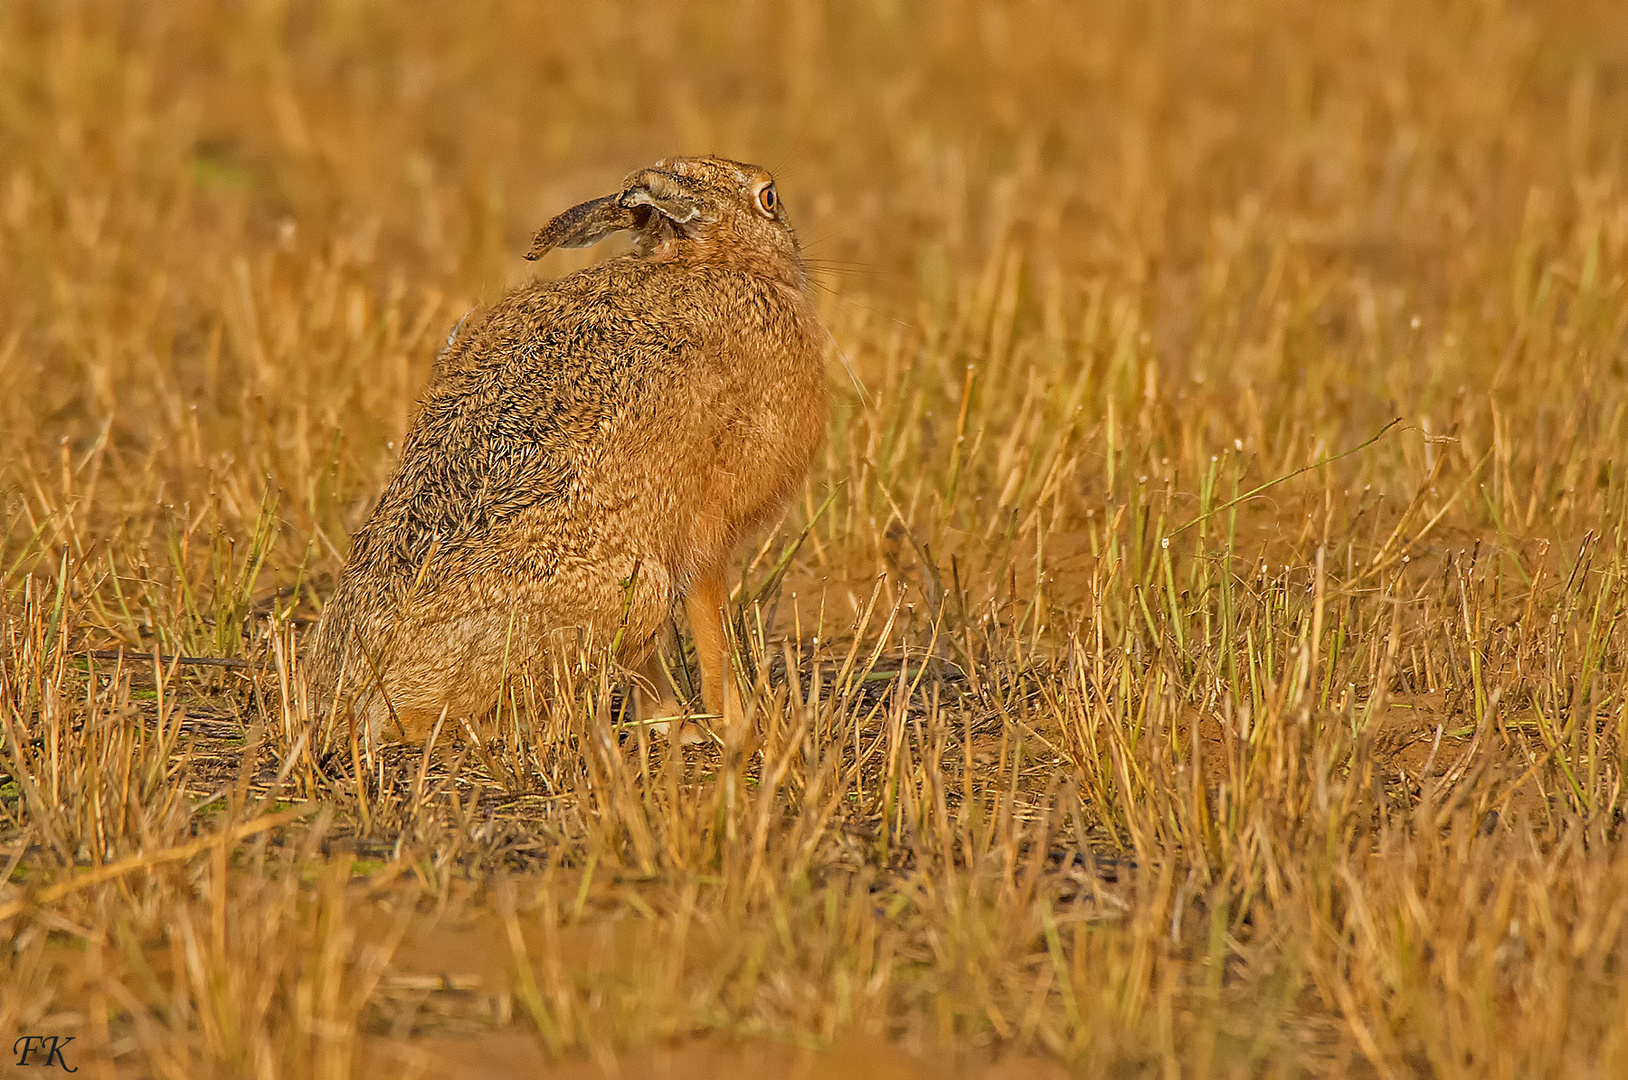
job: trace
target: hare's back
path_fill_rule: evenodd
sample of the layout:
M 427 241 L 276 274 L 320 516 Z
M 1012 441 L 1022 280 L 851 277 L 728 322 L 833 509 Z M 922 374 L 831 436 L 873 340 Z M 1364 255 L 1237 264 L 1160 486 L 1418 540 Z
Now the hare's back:
M 400 576 L 415 576 L 433 552 L 462 562 L 501 559 L 505 553 L 492 545 L 517 526 L 533 546 L 555 528 L 567 543 L 570 520 L 588 508 L 574 504 L 595 498 L 594 483 L 611 442 L 629 429 L 628 418 L 658 406 L 664 394 L 658 384 L 683 365 L 677 358 L 691 346 L 650 308 L 662 300 L 629 305 L 629 296 L 641 292 L 642 275 L 583 275 L 518 291 L 492 307 L 480 325 L 462 335 L 440 364 L 404 446 L 402 459 L 373 516 L 356 539 L 356 555 Z

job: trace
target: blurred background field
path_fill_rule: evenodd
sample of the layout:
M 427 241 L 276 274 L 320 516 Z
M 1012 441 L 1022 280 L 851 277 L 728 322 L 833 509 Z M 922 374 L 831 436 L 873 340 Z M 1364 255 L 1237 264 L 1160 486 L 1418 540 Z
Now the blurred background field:
M 1628 444 L 1628 7 L 1616 2 L 837 2 L 735 3 L 11 2 L 0 16 L 0 934 L 0 1037 L 73 1036 L 69 1062 L 98 1076 L 603 1075 L 1619 1076 L 1628 1071 L 1628 852 L 1623 848 Z M 757 682 L 755 740 L 670 754 L 609 716 L 616 673 L 590 668 L 567 695 L 517 687 L 486 740 L 469 731 L 443 754 L 346 745 L 288 694 L 294 652 L 391 466 L 438 348 L 462 314 L 533 274 L 563 275 L 606 249 L 519 258 L 543 221 L 662 155 L 710 151 L 770 167 L 808 254 L 831 340 L 832 425 L 825 452 L 782 523 L 741 553 L 742 663 Z

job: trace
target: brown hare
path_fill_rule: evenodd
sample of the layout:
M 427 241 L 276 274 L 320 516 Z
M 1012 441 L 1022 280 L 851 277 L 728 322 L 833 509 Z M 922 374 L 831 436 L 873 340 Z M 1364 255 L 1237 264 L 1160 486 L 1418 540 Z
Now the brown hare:
M 304 656 L 319 708 L 344 704 L 373 739 L 421 741 L 437 719 L 476 719 L 494 707 L 504 678 L 551 655 L 556 646 L 614 651 L 672 699 L 653 656 L 676 599 L 683 598 L 694 636 L 705 702 L 727 729 L 742 722 L 742 704 L 726 646 L 726 570 L 742 536 L 774 516 L 800 483 L 824 432 L 826 409 L 821 330 L 810 301 L 800 249 L 768 172 L 719 158 L 672 158 L 630 175 L 619 192 L 570 208 L 542 228 L 526 257 L 536 260 L 555 247 L 583 247 L 624 229 L 635 235 L 633 251 L 554 281 L 523 285 L 454 331 L 405 443 L 398 468 L 354 544 Z

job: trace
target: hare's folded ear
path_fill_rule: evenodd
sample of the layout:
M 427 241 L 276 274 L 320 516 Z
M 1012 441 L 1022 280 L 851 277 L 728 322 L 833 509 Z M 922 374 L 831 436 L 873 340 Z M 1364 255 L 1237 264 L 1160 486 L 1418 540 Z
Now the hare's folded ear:
M 655 227 L 659 233 L 661 220 L 676 229 L 702 216 L 700 204 L 693 194 L 685 190 L 681 180 L 671 174 L 653 169 L 636 174 L 628 180 L 623 192 L 579 204 L 559 214 L 538 232 L 525 258 L 534 261 L 557 247 L 570 248 L 588 246 L 615 232 L 630 229 L 644 231 Z
M 630 187 L 620 198 L 621 205 L 631 210 L 637 207 L 648 207 L 675 225 L 682 225 L 697 218 L 700 212 L 695 200 L 679 192 L 655 190 L 645 186 Z
M 535 261 L 556 247 L 574 248 L 588 246 L 617 231 L 632 228 L 637 224 L 636 213 L 623 204 L 624 195 L 611 195 L 580 204 L 559 214 L 538 231 L 524 258 Z
M 662 169 L 652 168 L 635 174 L 626 181 L 620 200 L 622 206 L 641 213 L 640 228 L 657 223 L 650 220 L 652 210 L 673 227 L 681 227 L 701 216 L 701 207 L 694 192 L 688 188 L 683 179 Z

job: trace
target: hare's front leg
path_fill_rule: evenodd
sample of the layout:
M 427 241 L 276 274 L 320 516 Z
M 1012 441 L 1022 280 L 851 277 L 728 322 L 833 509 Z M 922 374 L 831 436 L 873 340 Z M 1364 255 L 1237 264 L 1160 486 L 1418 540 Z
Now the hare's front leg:
M 734 674 L 725 626 L 728 595 L 724 567 L 721 563 L 703 573 L 686 595 L 686 611 L 695 640 L 697 662 L 701 672 L 703 696 L 708 710 L 722 715 L 721 725 L 726 731 L 735 728 L 743 719 L 744 711 Z

